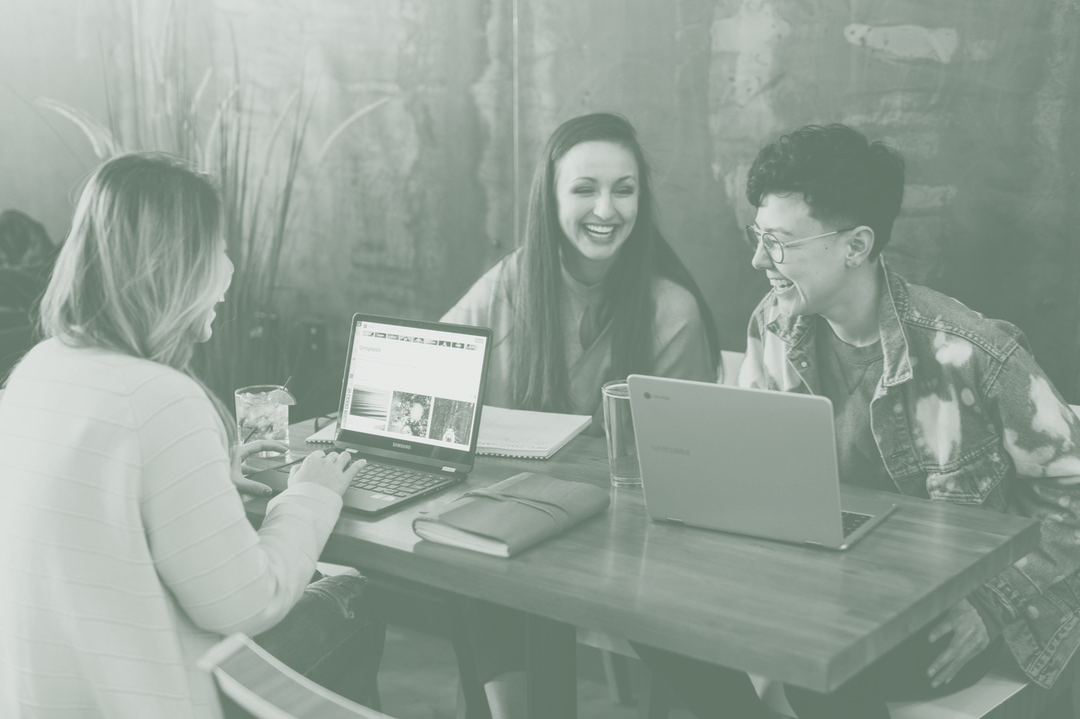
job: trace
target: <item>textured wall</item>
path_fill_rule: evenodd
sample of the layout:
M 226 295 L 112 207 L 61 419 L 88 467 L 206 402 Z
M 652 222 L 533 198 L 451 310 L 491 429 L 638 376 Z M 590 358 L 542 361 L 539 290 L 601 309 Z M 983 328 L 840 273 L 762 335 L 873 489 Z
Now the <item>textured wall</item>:
M 1037 355 L 1059 384 L 1075 393 L 1078 266 L 1075 238 L 1078 153 L 1078 5 L 1061 0 L 1021 3 L 960 0 L 952 2 L 853 2 L 842 8 L 833 2 L 731 2 L 713 23 L 713 127 L 717 160 L 728 187 L 739 184 L 754 138 L 809 121 L 843 120 L 899 146 L 907 157 L 909 168 L 905 206 L 889 253 L 895 265 L 913 279 L 950 293 L 985 313 L 1017 322 L 1030 336 Z
M 301 82 L 314 103 L 291 238 L 279 287 L 279 310 L 286 322 L 320 320 L 330 328 L 326 349 L 331 360 L 317 389 L 331 396 L 336 394 L 349 317 L 356 311 L 436 318 L 480 269 L 494 259 L 485 190 L 483 164 L 490 153 L 489 122 L 482 121 L 472 90 L 490 65 L 486 28 L 490 6 L 473 0 L 408 2 L 336 0 L 218 0 L 218 50 L 231 51 L 230 26 L 247 81 L 256 84 L 264 107 L 282 107 Z M 315 165 L 321 149 L 342 121 L 357 110 L 385 97 L 389 101 L 344 130 L 330 147 L 321 165 Z
M 909 160 L 908 189 L 889 257 L 910 278 L 948 292 L 987 314 L 1015 321 L 1028 333 L 1040 361 L 1073 402 L 1080 401 L 1080 250 L 1076 243 L 1080 121 L 1080 15 L 1077 0 L 675 0 L 518 0 L 189 0 L 201 24 L 187 32 L 199 57 L 224 75 L 230 71 L 234 43 L 244 73 L 257 90 L 264 134 L 302 79 L 314 103 L 293 231 L 278 299 L 283 314 L 328 322 L 331 358 L 343 351 L 345 320 L 357 310 L 436 318 L 484 270 L 514 246 L 537 151 L 552 128 L 574 114 L 601 109 L 623 112 L 636 124 L 654 162 L 663 228 L 704 287 L 728 348 L 741 349 L 746 318 L 766 286 L 750 267 L 740 228 L 753 216 L 743 194 L 745 172 L 762 142 L 807 122 L 845 121 L 898 146 Z M 100 36 L 107 49 L 125 40 L 114 26 L 126 3 L 116 0 L 74 4 L 69 14 L 55 13 L 62 1 L 9 0 L 34 28 L 34 70 L 26 78 L 10 69 L 22 34 L 4 30 L 2 78 L 29 95 L 71 93 L 71 102 L 101 108 L 93 47 Z M 4 150 L 0 195 L 6 203 L 40 211 L 50 229 L 66 225 L 67 179 L 79 165 L 6 94 L 0 107 L 10 135 L 25 139 L 15 154 Z M 319 168 L 313 165 L 323 143 L 348 114 L 381 97 L 389 102 L 342 133 Z
M 97 0 L 89 4 L 74 0 L 5 0 L 0 15 L 0 209 L 15 208 L 42 221 L 54 243 L 62 241 L 70 226 L 71 204 L 68 193 L 73 183 L 94 163 L 94 155 L 76 127 L 33 105 L 36 97 L 52 97 L 103 115 L 105 103 L 102 87 L 102 55 L 117 45 L 124 36 L 123 0 Z
M 1041 0 L 1037 2 L 900 0 L 681 0 L 671 3 L 609 1 L 583 4 L 521 3 L 519 56 L 523 156 L 531 158 L 551 126 L 581 111 L 611 108 L 629 114 L 652 149 L 658 175 L 664 227 L 701 282 L 715 310 L 726 345 L 740 349 L 746 317 L 765 287 L 749 268 L 739 228 L 752 217 L 743 193 L 746 171 L 762 141 L 808 122 L 845 121 L 902 149 L 910 166 L 905 203 L 889 254 L 893 264 L 913 280 L 945 291 L 987 314 L 1016 322 L 1027 332 L 1039 359 L 1062 389 L 1077 402 L 1080 250 L 1076 241 L 1080 122 L 1080 5 L 1074 0 Z

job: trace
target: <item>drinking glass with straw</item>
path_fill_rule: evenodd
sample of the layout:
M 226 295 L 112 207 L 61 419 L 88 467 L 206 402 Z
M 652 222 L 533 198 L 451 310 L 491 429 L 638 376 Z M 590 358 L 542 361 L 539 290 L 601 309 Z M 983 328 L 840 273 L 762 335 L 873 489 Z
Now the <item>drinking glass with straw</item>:
M 289 379 L 283 385 L 252 385 L 235 390 L 236 415 L 239 440 L 241 444 L 263 439 L 281 442 L 287 445 L 289 441 L 289 406 L 296 404 L 296 399 L 286 388 Z M 263 452 L 257 456 L 272 456 L 277 453 Z

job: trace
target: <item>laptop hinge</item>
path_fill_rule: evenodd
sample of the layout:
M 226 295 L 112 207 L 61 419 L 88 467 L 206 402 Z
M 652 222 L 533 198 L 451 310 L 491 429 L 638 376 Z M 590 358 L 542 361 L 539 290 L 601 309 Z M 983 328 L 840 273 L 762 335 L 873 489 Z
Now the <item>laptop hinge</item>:
M 668 517 L 667 516 L 666 521 L 680 524 L 684 524 L 686 523 L 682 520 L 677 518 Z
M 441 471 L 448 473 L 453 473 L 457 470 L 453 467 L 449 467 L 445 466 L 441 468 Z

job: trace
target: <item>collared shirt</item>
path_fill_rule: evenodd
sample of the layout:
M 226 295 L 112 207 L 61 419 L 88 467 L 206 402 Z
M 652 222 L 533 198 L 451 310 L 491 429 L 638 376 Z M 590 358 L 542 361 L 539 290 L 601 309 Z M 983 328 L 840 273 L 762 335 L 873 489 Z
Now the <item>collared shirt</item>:
M 987 621 L 1001 627 L 1008 645 L 1025 673 L 1040 686 L 1052 685 L 1080 644 L 1080 422 L 1032 357 L 1022 332 L 1010 323 L 989 319 L 942 294 L 907 282 L 882 262 L 883 281 L 879 307 L 879 328 L 884 359 L 882 375 L 871 402 L 871 429 L 885 467 L 900 493 L 1027 516 L 1041 522 L 1040 548 L 1016 562 L 969 597 Z M 822 394 L 813 318 L 782 315 L 771 292 L 757 307 L 749 324 L 747 353 L 738 378 L 741 386 L 817 394 Z

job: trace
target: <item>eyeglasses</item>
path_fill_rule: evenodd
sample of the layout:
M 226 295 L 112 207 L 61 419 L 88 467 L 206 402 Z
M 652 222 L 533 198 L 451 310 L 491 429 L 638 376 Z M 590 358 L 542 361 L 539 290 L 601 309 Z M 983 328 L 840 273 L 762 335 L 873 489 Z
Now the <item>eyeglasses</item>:
M 769 232 L 762 232 L 754 224 L 745 227 L 747 240 L 752 252 L 756 252 L 759 243 L 764 246 L 765 251 L 773 262 L 778 264 L 783 262 L 785 248 L 802 244 L 809 241 L 849 231 L 856 228 L 843 229 L 783 243 L 773 234 Z

